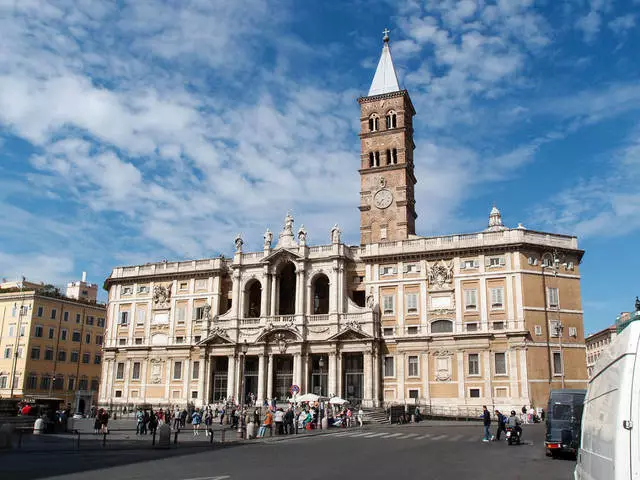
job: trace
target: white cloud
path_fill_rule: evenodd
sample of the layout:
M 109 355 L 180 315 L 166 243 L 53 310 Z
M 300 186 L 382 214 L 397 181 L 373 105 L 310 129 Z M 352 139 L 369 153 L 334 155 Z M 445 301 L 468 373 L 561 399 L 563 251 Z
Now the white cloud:
M 615 18 L 608 23 L 608 27 L 616 34 L 620 35 L 625 33 L 636 26 L 636 15 L 632 14 L 627 14 Z
M 583 37 L 586 42 L 592 42 L 595 38 L 599 32 L 602 21 L 600 13 L 593 10 L 588 13 L 577 20 L 575 25 L 577 29 L 581 30 L 583 34 Z

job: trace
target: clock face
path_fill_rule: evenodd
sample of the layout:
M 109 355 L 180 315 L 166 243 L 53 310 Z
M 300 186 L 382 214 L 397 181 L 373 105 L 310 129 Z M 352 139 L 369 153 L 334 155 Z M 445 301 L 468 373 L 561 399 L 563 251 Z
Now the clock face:
M 381 189 L 375 194 L 374 199 L 374 205 L 380 209 L 384 209 L 390 206 L 393 200 L 393 196 L 390 190 L 385 189 Z

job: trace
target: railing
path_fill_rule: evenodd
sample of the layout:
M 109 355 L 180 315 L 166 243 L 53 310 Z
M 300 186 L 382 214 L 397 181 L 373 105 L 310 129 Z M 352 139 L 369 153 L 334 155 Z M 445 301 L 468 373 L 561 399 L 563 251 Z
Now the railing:
M 245 261 L 249 261 L 260 260 L 265 257 L 264 256 L 264 252 L 249 252 L 251 253 L 246 253 L 242 254 L 242 258 L 243 262 Z
M 244 318 L 240 320 L 240 324 L 244 326 L 251 325 L 259 325 L 260 323 L 260 318 L 258 317 L 254 318 Z
M 179 273 L 203 271 L 222 268 L 224 259 L 220 258 L 212 258 L 208 259 L 194 260 L 182 262 L 160 262 L 136 266 L 122 267 L 115 268 L 112 272 L 110 278 L 120 278 L 133 277 L 141 275 L 163 275 L 169 273 Z
M 327 314 L 313 314 L 315 315 L 311 315 L 307 316 L 309 322 L 316 323 L 321 323 L 319 322 L 325 323 L 329 321 L 329 315 Z

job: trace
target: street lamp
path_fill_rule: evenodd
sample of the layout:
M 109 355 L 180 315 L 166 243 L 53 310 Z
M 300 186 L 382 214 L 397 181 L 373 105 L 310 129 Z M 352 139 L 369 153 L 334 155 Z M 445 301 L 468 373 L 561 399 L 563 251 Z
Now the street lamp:
M 322 391 L 323 375 L 324 360 L 323 356 L 320 356 L 318 364 L 319 364 L 320 378 L 320 397 L 322 397 L 323 389 Z M 322 411 L 321 404 L 322 403 L 318 402 L 317 426 L 319 430 L 321 426 L 321 422 L 322 418 L 321 419 Z
M 240 418 L 238 424 L 238 431 L 237 429 L 238 438 L 243 439 L 244 415 L 244 406 L 245 396 L 244 392 L 245 386 L 245 377 L 244 373 L 246 356 L 249 347 L 246 340 L 240 345 L 241 359 L 241 378 L 240 401 Z
M 565 387 L 565 379 L 564 362 L 563 353 L 562 338 L 564 327 L 562 323 L 558 322 L 555 328 L 559 341 L 560 358 L 561 364 L 561 385 L 563 390 Z
M 559 263 L 556 252 L 554 250 L 553 261 L 550 265 L 545 262 L 545 258 L 543 255 L 541 268 L 542 278 L 543 297 L 544 309 L 544 315 L 546 326 L 545 330 L 547 339 L 548 370 L 548 379 L 550 385 L 553 377 L 551 348 L 549 328 L 550 326 L 548 311 L 548 293 L 546 283 L 546 278 L 545 269 L 551 269 L 555 277 L 557 274 L 556 268 Z M 564 381 L 564 377 L 562 377 L 563 383 Z

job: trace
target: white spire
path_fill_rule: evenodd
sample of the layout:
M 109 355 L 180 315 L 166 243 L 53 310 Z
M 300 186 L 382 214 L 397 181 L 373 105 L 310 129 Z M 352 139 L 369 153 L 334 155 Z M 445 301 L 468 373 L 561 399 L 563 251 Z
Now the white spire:
M 485 231 L 497 231 L 506 230 L 506 228 L 503 224 L 500 212 L 496 206 L 494 205 L 490 213 L 488 227 Z
M 383 40 L 384 42 L 381 56 L 371 85 L 368 96 L 372 96 L 399 91 L 400 89 L 397 77 L 393 63 L 389 46 L 389 29 L 383 31 L 384 35 Z

